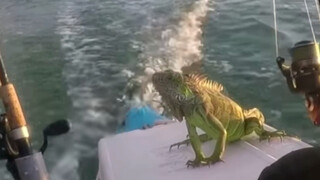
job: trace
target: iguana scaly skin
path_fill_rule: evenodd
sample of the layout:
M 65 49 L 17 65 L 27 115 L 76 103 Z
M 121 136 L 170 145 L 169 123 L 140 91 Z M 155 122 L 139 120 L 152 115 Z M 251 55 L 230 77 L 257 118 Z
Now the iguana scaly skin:
M 158 72 L 153 75 L 152 80 L 156 90 L 157 90 L 162 97 L 162 99 L 170 109 L 174 117 L 180 121 L 184 118 L 186 121 L 189 139 L 175 144 L 170 147 L 188 143 L 190 142 L 195 153 L 195 160 L 189 160 L 187 163 L 188 166 L 195 166 L 212 164 L 222 160 L 221 159 L 225 150 L 226 143 L 238 140 L 242 137 L 250 134 L 254 132 L 259 136 L 261 140 L 268 139 L 272 137 L 279 137 L 286 136 L 285 131 L 278 131 L 270 132 L 263 129 L 263 125 L 265 120 L 262 112 L 255 108 L 247 110 L 241 108 L 238 104 L 228 97 L 222 92 L 223 86 L 213 81 L 209 80 L 204 76 L 191 74 L 183 74 L 170 70 Z M 217 139 L 213 154 L 209 157 L 205 157 L 205 156 L 201 149 L 201 143 L 211 139 Z M 196 131 L 196 126 L 206 133 L 199 136 Z

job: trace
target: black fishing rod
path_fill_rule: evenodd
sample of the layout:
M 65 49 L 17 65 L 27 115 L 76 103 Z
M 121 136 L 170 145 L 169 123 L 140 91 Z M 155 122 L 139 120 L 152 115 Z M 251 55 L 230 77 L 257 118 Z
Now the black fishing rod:
M 42 156 L 47 147 L 48 136 L 55 136 L 67 133 L 70 129 L 70 123 L 66 120 L 60 120 L 53 123 L 48 126 L 43 130 L 44 142 L 39 151 L 34 151 L 31 144 L 27 122 L 24 116 L 21 105 L 13 84 L 9 81 L 2 57 L 0 52 L 0 93 L 5 112 L 0 115 L 0 160 L 7 160 L 6 166 L 8 170 L 12 175 L 15 180 L 49 180 L 49 178 L 44 160 Z

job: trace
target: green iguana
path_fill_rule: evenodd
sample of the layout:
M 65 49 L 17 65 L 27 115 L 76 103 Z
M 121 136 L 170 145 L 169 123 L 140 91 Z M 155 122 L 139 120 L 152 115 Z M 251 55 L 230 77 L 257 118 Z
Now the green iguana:
M 186 164 L 189 166 L 195 167 L 201 165 L 207 165 L 215 163 L 221 160 L 225 150 L 226 143 L 238 140 L 244 136 L 255 132 L 260 138 L 260 140 L 269 139 L 272 137 L 280 137 L 287 136 L 284 131 L 278 131 L 270 132 L 263 129 L 263 125 L 265 120 L 261 111 L 256 108 L 246 110 L 242 108 L 235 102 L 223 93 L 223 86 L 213 81 L 202 75 L 190 74 L 183 74 L 169 70 L 155 73 L 152 77 L 152 81 L 156 90 L 157 90 L 162 97 L 162 99 L 170 109 L 174 117 L 180 121 L 184 118 L 186 121 L 189 139 L 175 144 L 170 147 L 183 144 L 186 144 L 190 142 L 195 153 L 195 160 L 189 160 Z M 216 139 L 216 145 L 213 154 L 209 157 L 205 157 L 205 156 L 201 149 L 201 143 L 211 139 Z M 196 127 L 202 129 L 206 134 L 198 135 L 196 131 Z

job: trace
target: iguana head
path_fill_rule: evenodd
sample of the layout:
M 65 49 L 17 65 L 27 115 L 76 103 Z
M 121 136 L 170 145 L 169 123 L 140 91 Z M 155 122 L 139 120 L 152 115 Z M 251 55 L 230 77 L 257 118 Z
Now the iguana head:
M 180 98 L 185 97 L 185 94 L 187 87 L 184 81 L 184 78 L 182 74 L 171 70 L 165 70 L 167 71 L 159 72 L 155 73 L 152 77 L 152 81 L 155 88 L 159 93 L 162 97 L 162 101 L 168 106 L 172 114 L 176 118 L 180 121 L 184 120 L 183 119 L 183 112 L 181 108 L 181 104 L 179 102 Z
M 166 90 L 169 88 L 178 89 L 184 84 L 183 78 L 183 75 L 180 73 L 176 72 L 172 70 L 165 70 L 167 71 L 158 72 L 154 73 L 152 77 L 152 81 L 157 91 L 159 91 L 159 93 L 166 93 L 161 91 Z

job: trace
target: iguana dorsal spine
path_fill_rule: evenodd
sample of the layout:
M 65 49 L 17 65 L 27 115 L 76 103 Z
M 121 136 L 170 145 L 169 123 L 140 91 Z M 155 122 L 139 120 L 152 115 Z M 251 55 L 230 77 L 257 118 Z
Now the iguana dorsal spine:
M 204 75 L 200 74 L 187 74 L 186 77 L 186 82 L 189 86 L 193 86 L 194 87 L 204 89 L 202 90 L 213 91 L 219 92 L 221 93 L 224 89 L 224 88 L 220 83 L 213 81 L 209 79 Z

